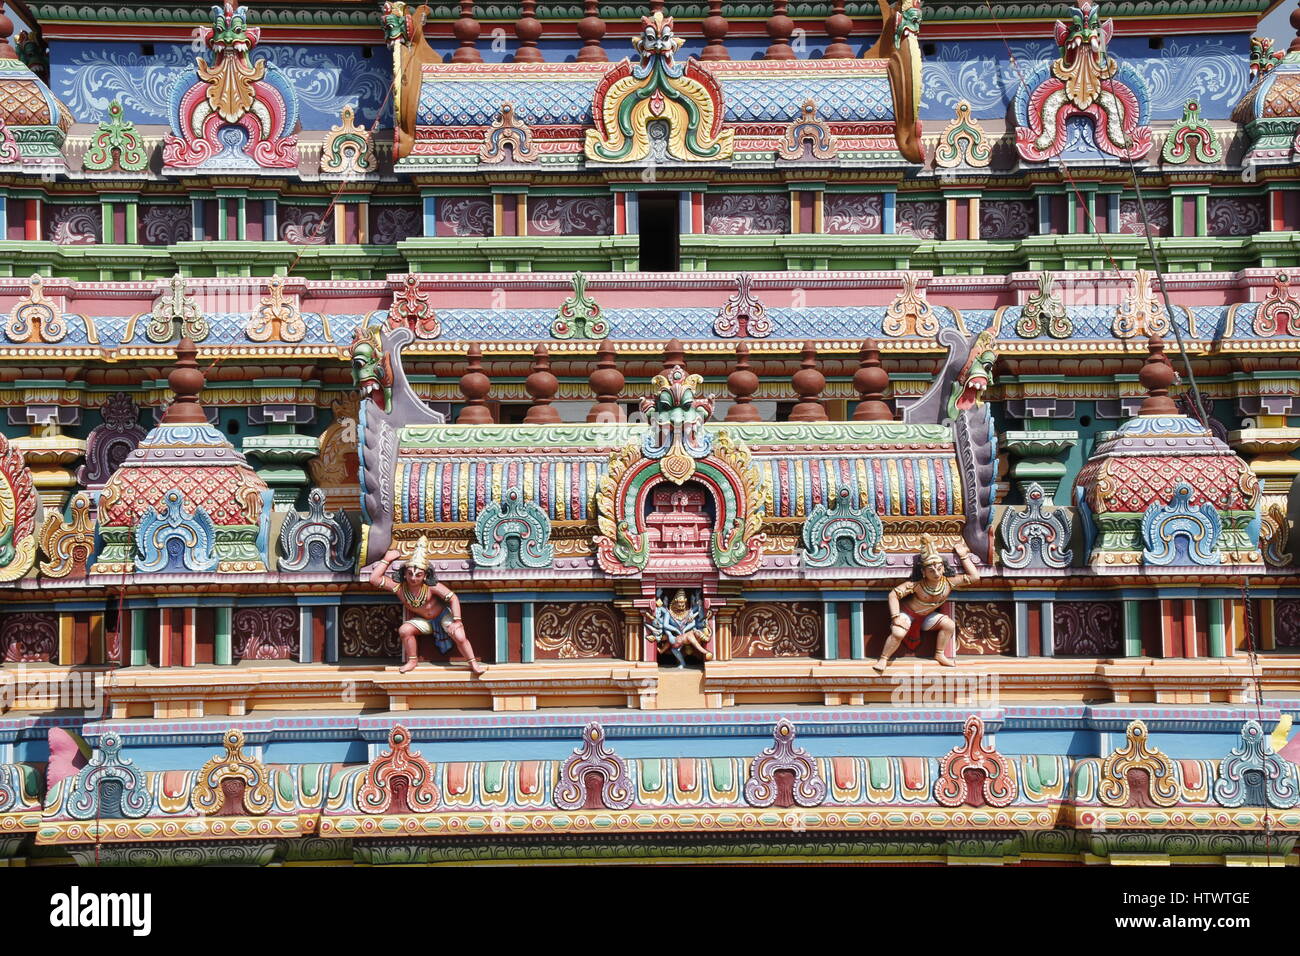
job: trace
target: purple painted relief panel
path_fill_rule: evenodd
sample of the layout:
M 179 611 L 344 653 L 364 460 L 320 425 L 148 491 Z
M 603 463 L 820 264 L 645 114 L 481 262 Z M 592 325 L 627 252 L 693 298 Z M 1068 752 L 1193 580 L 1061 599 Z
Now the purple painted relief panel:
M 1164 236 L 1171 234 L 1171 203 L 1167 200 L 1146 198 L 1145 203 L 1146 215 L 1153 235 Z M 1120 206 L 1120 234 L 1143 235 L 1143 222 L 1137 199 L 1122 199 Z
M 1123 605 L 1119 602 L 1081 602 L 1057 601 L 1052 604 L 1054 632 L 1054 653 L 1059 656 L 1113 657 L 1123 654 Z
M 1265 199 L 1261 197 L 1220 197 L 1210 196 L 1207 202 L 1207 228 L 1210 236 L 1243 236 L 1270 231 L 1270 226 Z
M 407 238 L 422 236 L 423 226 L 421 209 L 416 206 L 395 206 L 382 205 L 370 207 L 370 242 L 376 244 L 393 244 Z
M 528 200 L 529 234 L 555 236 L 596 236 L 611 235 L 613 230 L 614 204 L 612 196 L 598 197 L 586 197 L 530 196 Z
M 188 241 L 192 238 L 192 208 L 188 205 L 168 205 L 152 204 L 140 206 L 138 225 L 141 243 L 148 245 L 169 245 L 177 242 Z
M 102 218 L 100 206 L 87 204 L 67 205 L 46 204 L 44 208 L 45 213 L 44 234 L 49 241 L 62 245 L 94 244 L 99 242 L 102 234 Z
M 980 239 L 998 240 L 1021 239 L 1036 233 L 1036 216 L 1035 203 L 1031 200 L 1020 200 L 984 199 L 979 203 Z
M 827 193 L 824 197 L 823 224 L 826 234 L 881 234 L 883 227 L 883 200 L 879 193 Z
M 332 236 L 331 226 L 325 218 L 328 206 L 301 207 L 280 205 L 278 212 L 278 223 L 280 240 L 294 244 L 304 244 L 311 245 L 326 244 Z
M 942 202 L 935 200 L 899 202 L 897 206 L 896 232 L 901 235 L 907 235 L 925 239 L 944 239 L 945 229 Z
M 781 234 L 790 232 L 790 202 L 788 194 L 780 193 L 763 194 L 736 194 L 706 195 L 704 201 L 704 214 L 706 233 L 726 235 Z
M 454 196 L 438 198 L 436 202 L 436 236 L 490 236 L 493 232 L 493 211 L 491 198 L 484 196 Z

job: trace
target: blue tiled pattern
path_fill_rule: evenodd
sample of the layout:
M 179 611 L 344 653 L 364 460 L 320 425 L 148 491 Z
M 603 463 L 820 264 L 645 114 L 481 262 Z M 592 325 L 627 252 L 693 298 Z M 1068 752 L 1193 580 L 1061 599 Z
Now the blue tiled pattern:
M 487 126 L 496 120 L 503 102 L 513 103 L 517 120 L 529 125 L 591 125 L 595 81 L 544 79 L 529 81 L 461 80 L 437 79 L 424 82 L 419 100 L 418 123 L 424 126 Z M 879 121 L 892 119 L 894 111 L 887 77 L 845 77 L 792 83 L 781 78 L 723 80 L 726 122 L 788 122 L 800 116 L 803 102 L 811 97 L 817 102 L 820 119 L 831 121 Z
M 964 323 L 968 332 L 974 334 L 981 332 L 991 327 L 997 310 L 982 310 L 963 310 L 962 315 Z
M 1259 309 L 1259 303 L 1241 304 L 1237 309 L 1234 316 L 1232 333 L 1235 337 L 1250 338 L 1257 338 L 1254 328 L 1254 321 Z
M 437 80 L 425 82 L 421 88 L 417 124 L 424 126 L 490 126 L 498 116 L 503 101 L 514 104 L 516 120 L 527 125 L 590 125 L 593 121 L 591 108 L 596 82 L 592 81 L 547 80 L 504 82 L 493 80 Z
M 817 103 L 819 120 L 828 121 L 880 121 L 893 119 L 893 108 L 888 78 L 883 77 L 846 77 L 816 81 L 790 81 L 777 78 L 761 79 L 729 80 L 723 84 L 726 120 L 730 122 L 757 122 L 768 121 L 787 122 L 800 117 L 803 102 L 811 97 Z

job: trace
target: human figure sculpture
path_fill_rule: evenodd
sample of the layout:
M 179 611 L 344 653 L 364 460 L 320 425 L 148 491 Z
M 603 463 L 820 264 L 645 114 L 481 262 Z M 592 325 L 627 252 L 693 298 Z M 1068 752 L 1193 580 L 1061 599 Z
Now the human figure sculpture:
M 372 586 L 392 591 L 402 603 L 406 618 L 398 630 L 402 645 L 404 662 L 399 668 L 399 673 L 408 673 L 418 665 L 417 637 L 444 634 L 466 658 L 475 677 L 481 677 L 487 669 L 477 658 L 464 630 L 459 600 L 453 591 L 445 585 L 437 582 L 435 571 L 428 557 L 428 540 L 422 535 L 410 560 L 406 563 L 399 582 L 388 574 L 389 567 L 400 555 L 400 551 L 391 548 L 371 571 L 370 580 Z
M 954 619 L 941 611 L 952 590 L 977 583 L 980 577 L 968 547 L 959 540 L 955 550 L 965 573 L 949 577 L 945 576 L 945 562 L 930 534 L 922 534 L 922 575 L 920 580 L 903 582 L 889 592 L 888 601 L 891 618 L 891 631 L 880 657 L 873 668 L 882 674 L 904 639 L 931 630 L 938 631 L 934 660 L 942 666 L 955 666 L 955 662 L 947 653 L 957 630 Z
M 684 647 L 689 646 L 705 660 L 712 660 L 713 656 L 704 645 L 710 641 L 709 627 L 702 607 L 690 601 L 684 589 L 678 589 L 666 607 L 662 599 L 657 600 L 653 614 L 646 614 L 647 627 L 656 640 L 660 651 L 669 651 L 678 660 L 678 669 L 686 667 Z

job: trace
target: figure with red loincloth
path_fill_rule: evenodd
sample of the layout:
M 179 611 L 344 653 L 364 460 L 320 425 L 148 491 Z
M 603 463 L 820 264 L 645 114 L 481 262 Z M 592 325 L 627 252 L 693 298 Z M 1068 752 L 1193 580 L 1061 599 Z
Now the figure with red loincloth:
M 388 575 L 389 566 L 400 556 L 400 551 L 391 548 L 372 570 L 369 580 L 372 586 L 389 590 L 395 593 L 404 607 L 406 619 L 399 629 L 405 662 L 399 667 L 399 673 L 407 673 L 418 665 L 417 636 L 446 636 L 466 658 L 475 677 L 481 676 L 487 669 L 476 657 L 463 625 L 459 600 L 453 591 L 436 580 L 435 571 L 428 559 L 428 539 L 422 535 L 410 560 L 406 563 L 400 583 Z
M 965 573 L 947 578 L 945 562 L 930 534 L 922 534 L 922 580 L 904 582 L 889 592 L 888 599 L 891 621 L 891 633 L 874 668 L 882 674 L 905 638 L 917 637 L 924 631 L 938 631 L 935 654 L 936 663 L 946 666 L 955 666 L 955 661 L 948 655 L 956 630 L 956 623 L 943 609 L 953 590 L 977 583 L 980 577 L 968 547 L 959 540 L 955 550 Z

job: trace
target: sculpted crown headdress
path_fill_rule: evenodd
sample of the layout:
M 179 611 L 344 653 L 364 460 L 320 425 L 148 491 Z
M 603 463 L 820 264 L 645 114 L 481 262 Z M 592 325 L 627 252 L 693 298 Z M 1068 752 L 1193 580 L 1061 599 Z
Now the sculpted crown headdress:
M 923 533 L 921 537 L 921 562 L 923 566 L 933 564 L 944 565 L 944 560 L 937 546 L 933 537 L 928 533 Z
M 414 551 L 410 560 L 410 566 L 417 567 L 421 569 L 427 569 L 429 564 L 429 544 L 427 536 L 422 534 L 418 540 Z

